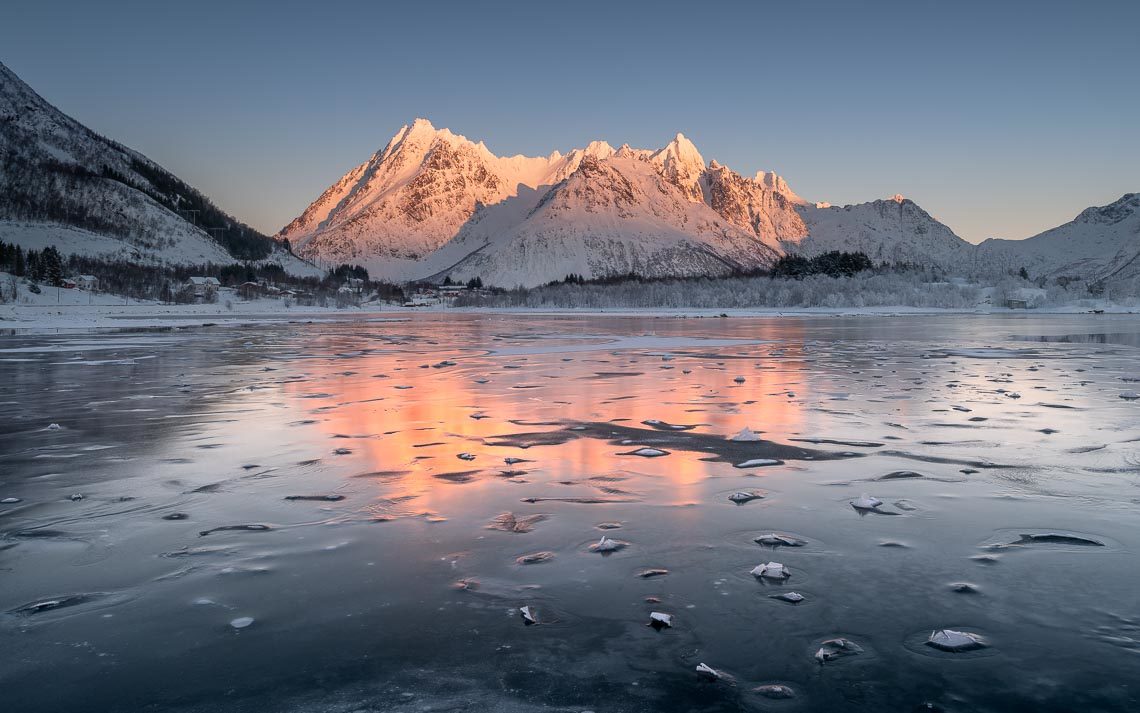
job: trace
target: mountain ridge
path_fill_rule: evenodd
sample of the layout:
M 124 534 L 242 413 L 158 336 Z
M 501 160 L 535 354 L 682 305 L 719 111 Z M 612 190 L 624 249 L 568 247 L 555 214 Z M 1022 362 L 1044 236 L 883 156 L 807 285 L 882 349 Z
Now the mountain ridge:
M 206 196 L 141 153 L 101 135 L 53 106 L 0 62 L 0 239 L 34 248 L 54 243 L 65 252 L 144 262 L 194 264 L 274 259 L 295 270 L 310 271 L 314 269 L 281 250 L 272 240 L 218 208 Z
M 489 261 L 489 238 L 463 234 L 480 209 L 509 201 L 528 191 L 553 192 L 563 181 L 582 172 L 611 181 L 607 191 L 596 193 L 584 190 L 582 177 L 573 183 L 579 200 L 607 200 L 607 206 L 584 204 L 572 211 L 564 194 L 560 205 L 534 204 L 532 211 L 547 206 L 541 233 L 548 237 L 558 234 L 559 253 L 568 256 L 572 240 L 587 241 L 606 254 L 575 257 L 560 268 L 557 261 L 539 271 L 545 274 L 572 266 L 586 276 L 602 276 L 628 268 L 654 275 L 695 275 L 699 265 L 719 267 L 709 274 L 722 274 L 730 264 L 752 269 L 770 264 L 778 255 L 781 237 L 799 237 L 803 224 L 795 210 L 807 202 L 792 192 L 781 176 L 761 171 L 756 179 L 746 178 L 715 162 L 706 163 L 696 146 L 680 132 L 661 149 L 640 149 L 624 144 L 616 150 L 605 141 L 594 141 L 583 147 L 536 157 L 497 157 L 481 142 L 477 143 L 421 118 L 405 125 L 366 162 L 350 170 L 276 235 L 306 256 L 326 261 L 362 263 L 374 274 L 397 280 L 421 278 L 452 258 L 458 264 L 457 246 L 477 246 L 481 256 L 466 264 Z M 647 201 L 644 215 L 619 189 L 625 177 L 634 175 Z M 661 200 L 698 205 L 710 211 L 699 221 L 691 209 L 662 211 Z M 610 211 L 610 223 L 599 233 L 599 226 L 580 222 L 582 215 Z M 533 284 L 536 275 L 499 273 L 509 286 Z M 551 222 L 559 213 L 576 216 L 577 225 L 553 226 Z M 655 225 L 662 244 L 654 246 L 646 230 Z M 539 228 L 533 219 L 528 226 L 514 225 L 520 235 Z M 649 181 L 650 170 L 672 188 Z M 689 219 L 703 227 L 695 233 L 684 226 Z M 514 209 L 507 209 L 493 220 L 500 221 Z M 517 215 L 520 222 L 533 216 Z M 612 173 L 605 166 L 620 166 Z

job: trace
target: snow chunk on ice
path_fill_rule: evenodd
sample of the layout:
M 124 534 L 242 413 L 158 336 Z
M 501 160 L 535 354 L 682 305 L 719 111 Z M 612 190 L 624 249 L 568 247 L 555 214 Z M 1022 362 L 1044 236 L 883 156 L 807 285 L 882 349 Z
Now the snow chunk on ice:
M 672 627 L 672 616 L 668 614 L 659 612 L 651 612 L 649 626 L 650 626 L 658 630 Z
M 751 574 L 756 577 L 777 580 L 785 580 L 791 577 L 790 571 L 782 564 L 775 562 L 767 562 L 769 563 L 759 565 L 751 570 Z
M 248 627 L 254 623 L 254 619 L 251 617 L 239 617 L 232 620 L 229 625 L 233 628 L 240 630 Z
M 626 542 L 609 538 L 603 535 L 598 542 L 590 546 L 591 551 L 599 553 L 608 553 L 618 551 L 628 546 Z
M 739 491 L 733 493 L 727 498 L 738 505 L 741 505 L 756 499 L 764 499 L 764 494 L 758 491 L 751 490 L 749 491 Z
M 926 643 L 931 647 L 950 652 L 963 652 L 983 648 L 987 645 L 982 637 L 974 633 L 949 629 L 934 630 Z
M 621 453 L 618 455 L 634 455 L 647 458 L 651 458 L 665 456 L 669 454 L 669 452 L 664 450 L 647 447 L 643 447 L 632 451 Z
M 740 442 L 750 442 L 762 440 L 761 436 L 747 427 L 746 427 L 737 433 L 729 438 L 729 440 Z
M 863 648 L 851 641 L 843 638 L 825 640 L 815 654 L 815 658 L 821 665 L 842 657 L 863 653 Z
M 740 463 L 734 464 L 734 467 L 743 469 L 748 468 L 769 466 L 778 465 L 782 465 L 783 461 L 776 459 L 758 458 L 744 461 Z
M 723 677 L 721 673 L 710 667 L 702 662 L 698 664 L 695 670 L 699 677 L 705 680 L 712 681 L 716 681 Z

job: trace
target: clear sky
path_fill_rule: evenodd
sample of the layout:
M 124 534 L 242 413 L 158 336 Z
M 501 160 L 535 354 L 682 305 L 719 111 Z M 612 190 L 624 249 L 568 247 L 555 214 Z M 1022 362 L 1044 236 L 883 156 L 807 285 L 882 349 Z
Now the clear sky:
M 47 99 L 91 128 L 143 152 L 211 196 L 219 205 L 266 232 L 276 232 L 337 178 L 381 147 L 401 125 L 419 116 L 486 144 L 494 153 L 537 155 L 584 145 L 594 138 L 648 148 L 663 146 L 678 130 L 690 137 L 703 154 L 749 176 L 759 169 L 778 171 L 803 197 L 841 205 L 904 193 L 972 243 L 991 236 L 1022 238 L 1069 220 L 1082 209 L 1140 190 L 1140 0 L 827 2 L 618 2 L 505 2 L 185 1 L 6 0 L 0 27 L 0 59 Z

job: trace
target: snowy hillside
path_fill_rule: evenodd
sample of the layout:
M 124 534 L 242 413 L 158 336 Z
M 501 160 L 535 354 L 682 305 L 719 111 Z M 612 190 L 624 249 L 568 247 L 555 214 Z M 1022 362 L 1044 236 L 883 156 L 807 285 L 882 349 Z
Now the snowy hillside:
M 142 155 L 97 134 L 46 102 L 4 65 L 0 64 L 0 239 L 34 249 L 53 244 L 66 253 L 124 258 L 139 262 L 196 263 L 228 263 L 240 259 L 273 260 L 296 272 L 313 269 L 275 246 L 269 239 L 222 212 L 200 193 Z M 213 228 L 214 236 L 202 228 Z
M 1109 205 L 1085 209 L 1072 221 L 1024 240 L 988 239 L 976 248 L 981 259 L 1002 269 L 1017 270 L 1024 266 L 1032 277 L 1081 277 L 1088 280 L 1140 278 L 1140 194 L 1130 192 Z
M 972 273 L 974 268 L 974 246 L 963 240 L 912 201 L 898 195 L 890 199 L 840 207 L 799 206 L 805 227 L 804 236 L 782 240 L 784 250 L 810 257 L 831 251 L 863 252 L 875 263 L 910 263 L 938 267 L 949 272 Z

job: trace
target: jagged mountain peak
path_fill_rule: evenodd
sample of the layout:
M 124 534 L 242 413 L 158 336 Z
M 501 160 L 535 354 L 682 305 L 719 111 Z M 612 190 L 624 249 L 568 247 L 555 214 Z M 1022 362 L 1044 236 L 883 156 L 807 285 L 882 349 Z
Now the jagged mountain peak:
M 808 202 L 796 194 L 789 186 L 784 178 L 774 172 L 758 171 L 752 179 L 757 183 L 772 191 L 779 193 L 791 202 L 798 205 L 807 205 Z
M 766 170 L 745 178 L 717 160 L 707 163 L 693 142 L 680 132 L 656 151 L 594 141 L 581 148 L 537 158 L 495 156 L 485 146 L 420 119 L 403 128 L 374 159 L 349 173 L 280 234 L 307 255 L 330 261 L 360 263 L 378 276 L 397 280 L 439 274 L 464 259 L 464 267 L 454 277 L 487 269 L 488 284 L 532 284 L 534 279 L 559 279 L 568 273 L 601 275 L 628 268 L 647 274 L 694 274 L 698 267 L 720 272 L 726 264 L 755 267 L 782 252 L 864 248 L 877 260 L 943 263 L 944 259 L 958 254 L 964 242 L 910 201 L 887 199 L 841 209 L 821 209 L 797 196 L 782 177 Z M 669 255 L 670 265 L 654 266 L 638 261 L 650 255 Z M 526 258 L 507 258 L 511 251 L 522 251 Z M 483 258 L 471 257 L 475 250 L 487 252 Z
M 576 274 L 588 277 L 604 277 L 634 273 L 648 276 L 721 275 L 771 264 L 777 253 L 758 239 L 750 228 L 733 225 L 704 202 L 694 202 L 654 164 L 638 156 L 600 158 L 585 155 L 570 175 L 543 193 L 521 191 L 518 196 L 480 210 L 452 240 L 422 262 L 419 277 L 441 281 L 446 276 L 462 281 L 478 276 L 487 284 L 509 287 L 532 286 Z
M 609 158 L 615 154 L 615 150 L 608 142 L 595 140 L 589 143 L 583 151 L 583 155 L 599 159 Z
M 689 170 L 694 169 L 700 170 L 705 168 L 705 161 L 695 145 L 681 133 L 677 133 L 673 139 L 664 147 L 660 149 L 651 156 L 651 161 L 666 167 L 684 167 Z
M 699 184 L 699 180 L 706 167 L 705 161 L 694 144 L 681 133 L 677 133 L 672 141 L 649 157 L 650 162 L 659 167 L 662 174 L 680 188 L 693 201 L 702 201 L 702 192 Z

